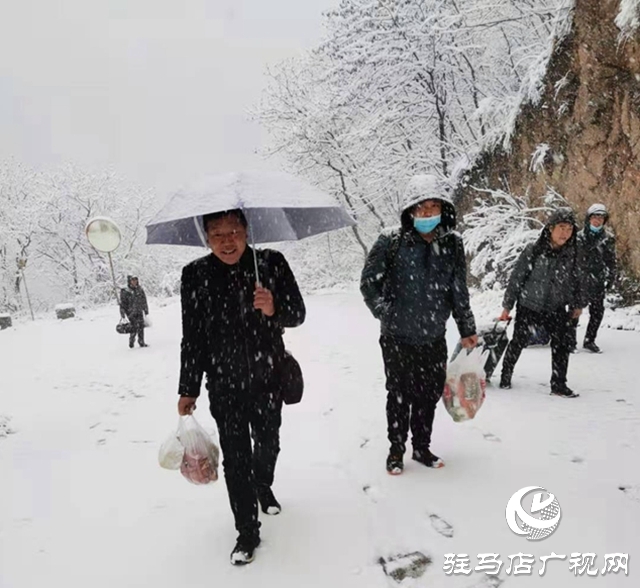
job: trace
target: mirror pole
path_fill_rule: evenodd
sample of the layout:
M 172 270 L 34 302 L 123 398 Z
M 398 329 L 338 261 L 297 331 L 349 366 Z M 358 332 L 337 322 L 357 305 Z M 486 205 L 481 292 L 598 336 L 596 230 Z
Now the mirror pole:
M 32 320 L 33 321 L 35 321 L 35 319 L 30 297 L 25 276 L 24 269 L 21 270 L 22 276 L 22 282 L 24 286 L 27 299 L 29 307 Z
M 113 283 L 114 289 L 114 293 L 118 304 L 120 307 L 120 302 L 118 294 L 118 290 L 115 275 L 111 252 L 109 252 L 108 255 L 110 267 Z

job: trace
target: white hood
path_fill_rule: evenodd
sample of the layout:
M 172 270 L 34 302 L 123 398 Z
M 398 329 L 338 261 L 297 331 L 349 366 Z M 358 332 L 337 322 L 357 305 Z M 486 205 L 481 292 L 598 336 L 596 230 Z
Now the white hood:
M 447 187 L 444 181 L 432 174 L 414 175 L 407 185 L 405 192 L 403 196 L 401 214 L 401 224 L 405 229 L 409 229 L 413 226 L 409 210 L 416 204 L 429 199 L 436 199 L 442 201 L 442 218 L 440 227 L 440 231 L 444 233 L 455 229 L 456 225 L 456 216 L 455 207 L 451 199 L 447 193 Z
M 441 179 L 432 174 L 423 174 L 413 176 L 408 183 L 403 197 L 401 210 L 403 212 L 418 203 L 428 199 L 438 199 L 453 205 L 452 201 L 447 194 L 446 185 Z
M 607 216 L 608 212 L 605 205 L 601 203 L 596 203 L 589 207 L 587 211 L 587 216 L 596 215 L 602 215 Z

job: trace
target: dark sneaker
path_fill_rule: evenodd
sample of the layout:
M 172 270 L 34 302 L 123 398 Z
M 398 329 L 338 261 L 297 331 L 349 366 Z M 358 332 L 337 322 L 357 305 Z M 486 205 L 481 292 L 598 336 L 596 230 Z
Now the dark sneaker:
M 445 463 L 442 459 L 435 455 L 429 450 L 414 450 L 412 457 L 413 460 L 418 462 L 428 467 L 433 468 L 439 468 L 444 467 Z
M 386 467 L 387 472 L 391 475 L 398 475 L 402 474 L 404 467 L 403 460 L 403 456 L 391 453 L 387 456 Z
M 566 386 L 561 387 L 553 388 L 552 387 L 551 394 L 552 395 L 568 398 L 575 398 L 579 396 L 579 394 L 575 393 L 569 388 Z
M 262 511 L 266 514 L 271 515 L 275 515 L 280 514 L 281 510 L 281 506 L 275 497 L 270 487 L 265 489 L 260 489 L 258 492 L 258 498 Z
M 602 353 L 601 349 L 594 343 L 596 342 L 586 342 L 583 344 L 583 348 L 588 350 L 594 353 Z
M 511 377 L 508 377 L 502 376 L 499 384 L 499 388 L 502 389 L 510 389 L 512 388 Z
M 230 561 L 232 565 L 245 565 L 252 562 L 254 558 L 255 549 L 260 545 L 260 537 L 256 535 L 240 535 L 230 556 Z

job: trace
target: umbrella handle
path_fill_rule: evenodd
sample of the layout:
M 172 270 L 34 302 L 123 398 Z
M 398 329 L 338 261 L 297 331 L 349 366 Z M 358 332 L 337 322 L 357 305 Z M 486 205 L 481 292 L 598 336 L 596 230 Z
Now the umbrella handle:
M 257 286 L 261 288 L 261 284 L 259 276 L 258 263 L 257 258 L 257 254 L 255 246 L 255 241 L 252 227 L 249 224 L 249 231 L 253 253 L 254 265 L 256 281 Z
M 254 246 L 253 251 L 254 265 L 256 280 L 257 287 L 261 287 L 261 283 L 260 283 L 258 267 L 257 256 L 256 251 Z

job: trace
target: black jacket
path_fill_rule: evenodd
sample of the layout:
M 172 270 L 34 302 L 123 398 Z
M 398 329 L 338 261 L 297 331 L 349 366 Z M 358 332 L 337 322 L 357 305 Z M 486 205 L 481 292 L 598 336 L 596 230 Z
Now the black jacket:
M 455 211 L 451 203 L 442 198 L 442 224 L 436 228 L 436 238 L 429 244 L 413 229 L 408 209 L 402 214 L 402 228 L 381 234 L 369 253 L 361 276 L 360 289 L 366 303 L 373 315 L 381 321 L 381 331 L 383 335 L 391 336 L 403 342 L 416 345 L 431 343 L 444 336 L 448 319 L 453 313 L 461 338 L 476 334 L 475 320 L 471 309 L 466 277 L 466 260 L 461 236 L 453 231 L 455 224 Z
M 535 312 L 554 312 L 567 307 L 572 310 L 585 307 L 586 303 L 583 286 L 581 268 L 575 230 L 570 239 L 560 249 L 553 249 L 550 244 L 550 233 L 553 222 L 570 222 L 552 217 L 542 231 L 536 242 L 527 245 L 517 261 L 510 277 L 503 301 L 503 308 L 511 310 L 517 303 Z
M 146 295 L 142 287 L 138 285 L 136 288 L 129 287 L 121 290 L 120 304 L 121 308 L 121 315 L 125 315 L 131 319 L 131 317 L 140 317 L 144 314 L 148 314 L 149 313 Z
M 607 288 L 615 281 L 617 269 L 615 247 L 615 238 L 604 229 L 598 233 L 593 233 L 589 228 L 589 220 L 588 217 L 584 228 L 578 235 L 578 242 L 581 258 L 584 286 L 588 299 L 599 298 L 603 297 Z
M 294 327 L 302 324 L 305 318 L 305 305 L 294 277 L 283 255 L 273 250 L 257 250 L 260 279 L 263 286 L 271 291 L 274 297 L 275 315 L 266 318 L 260 310 L 253 309 L 254 292 L 256 281 L 252 250 L 248 246 L 240 261 L 232 266 L 223 263 L 212 254 L 194 261 L 183 268 L 181 284 L 182 321 L 181 365 L 179 391 L 180 396 L 198 397 L 200 391 L 203 373 L 207 374 L 209 393 L 223 393 L 229 390 L 250 390 L 253 378 L 269 382 L 283 357 L 284 347 L 282 336 L 285 327 Z

